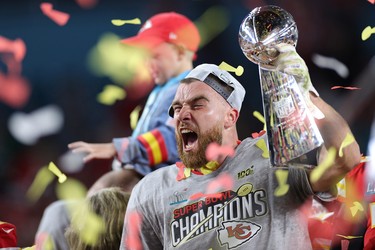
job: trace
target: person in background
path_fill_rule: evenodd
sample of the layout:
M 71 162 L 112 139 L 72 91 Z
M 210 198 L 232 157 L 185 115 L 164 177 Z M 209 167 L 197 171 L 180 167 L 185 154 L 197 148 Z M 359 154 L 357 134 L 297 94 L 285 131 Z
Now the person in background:
M 125 191 L 131 191 L 135 184 L 144 176 L 155 170 L 174 163 L 179 160 L 174 132 L 174 122 L 168 115 L 168 109 L 173 99 L 180 80 L 184 78 L 193 67 L 193 62 L 200 44 L 200 34 L 194 23 L 185 16 L 174 12 L 165 12 L 154 15 L 144 23 L 137 35 L 123 40 L 124 46 L 134 46 L 146 49 L 149 53 L 147 66 L 155 83 L 155 87 L 149 95 L 143 112 L 132 135 L 124 138 L 115 138 L 111 143 L 88 143 L 80 141 L 74 142 L 67 146 L 74 152 L 83 152 L 88 153 L 83 161 L 87 162 L 96 159 L 109 159 L 113 158 L 120 163 L 120 169 L 115 169 L 105 174 L 97 180 L 89 190 L 88 195 L 92 195 L 100 189 L 108 187 L 119 187 Z M 49 205 L 44 212 L 35 237 L 37 244 L 40 235 L 50 235 L 54 244 L 54 249 L 69 249 L 64 236 L 65 229 L 70 223 L 70 217 L 66 208 L 66 201 L 56 201 Z
M 173 12 L 159 13 L 146 21 L 136 36 L 121 40 L 127 46 L 134 46 L 145 48 L 149 51 L 148 68 L 156 86 L 149 95 L 145 108 L 132 135 L 124 138 L 114 138 L 111 143 L 88 143 L 80 141 L 71 143 L 67 146 L 74 152 L 83 152 L 87 154 L 83 161 L 87 162 L 96 159 L 110 159 L 114 158 L 120 162 L 122 166 L 121 171 L 110 172 L 101 177 L 92 187 L 90 192 L 109 186 L 119 186 L 128 191 L 145 175 L 156 169 L 175 163 L 178 159 L 177 149 L 174 134 L 174 126 L 167 112 L 175 94 L 179 81 L 184 78 L 193 67 L 193 63 L 200 41 L 199 31 L 192 21 L 180 14 Z
M 120 249 L 166 249 L 312 249 L 304 208 L 311 207 L 311 198 L 318 193 L 331 191 L 338 181 L 360 161 L 360 154 L 358 145 L 355 141 L 343 149 L 343 156 L 335 155 L 334 163 L 316 180 L 311 177 L 311 169 L 292 165 L 273 167 L 260 146 L 262 141 L 267 145 L 266 135 L 255 138 L 249 138 L 239 141 L 236 126 L 245 93 L 244 88 L 232 75 L 213 64 L 203 64 L 194 68 L 181 82 L 171 106 L 170 113 L 176 124 L 175 130 L 179 154 L 182 161 L 147 175 L 134 187 L 127 209 Z M 351 131 L 344 119 L 330 106 L 312 91 L 313 87 L 303 60 L 297 53 L 292 45 L 283 44 L 278 47 L 282 61 L 276 60 L 277 69 L 283 72 L 285 68 L 298 69 L 297 73 L 302 81 L 298 81 L 300 89 L 322 113 L 324 117 L 316 122 L 324 140 L 324 145 L 319 155 L 319 164 L 327 155 L 325 150 L 332 147 L 339 149 L 344 139 Z M 225 149 L 214 161 L 206 159 L 206 150 L 211 143 L 216 143 L 223 147 L 233 149 L 234 155 Z M 136 226 L 132 225 L 133 216 L 137 216 L 141 222 Z M 285 183 L 280 180 L 280 175 L 286 174 Z
M 83 203 L 77 203 L 81 206 L 75 208 L 73 212 L 71 225 L 66 230 L 65 234 L 70 250 L 99 250 L 103 249 L 110 250 L 117 250 L 119 249 L 124 218 L 129 198 L 130 198 L 130 193 L 122 191 L 120 188 L 116 187 L 102 189 L 86 199 Z M 93 241 L 85 240 L 85 233 L 94 234 L 91 228 L 95 228 L 96 224 L 91 222 L 95 219 L 100 220 L 98 233 L 90 236 L 95 238 Z

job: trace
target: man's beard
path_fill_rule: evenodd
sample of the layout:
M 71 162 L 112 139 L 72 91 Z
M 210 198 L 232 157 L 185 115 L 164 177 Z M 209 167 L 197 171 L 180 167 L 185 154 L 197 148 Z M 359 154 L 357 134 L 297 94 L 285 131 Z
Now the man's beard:
M 208 162 L 206 158 L 206 149 L 210 143 L 215 142 L 221 145 L 222 141 L 222 130 L 219 126 L 215 126 L 215 127 L 203 134 L 197 133 L 198 143 L 198 147 L 193 151 L 187 153 L 183 151 L 183 140 L 180 134 L 176 133 L 176 137 L 178 149 L 179 156 L 185 166 L 192 169 L 196 169 L 202 167 Z

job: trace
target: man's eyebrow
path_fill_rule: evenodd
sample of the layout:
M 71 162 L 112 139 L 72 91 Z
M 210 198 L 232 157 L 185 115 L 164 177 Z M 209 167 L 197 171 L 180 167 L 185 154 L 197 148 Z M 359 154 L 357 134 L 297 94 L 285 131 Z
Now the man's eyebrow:
M 186 103 L 194 103 L 201 100 L 205 100 L 209 102 L 209 99 L 206 97 L 202 95 L 198 95 L 200 96 L 197 96 L 193 98 L 186 101 Z M 181 105 L 181 102 L 177 100 L 172 102 L 172 106 L 177 105 Z

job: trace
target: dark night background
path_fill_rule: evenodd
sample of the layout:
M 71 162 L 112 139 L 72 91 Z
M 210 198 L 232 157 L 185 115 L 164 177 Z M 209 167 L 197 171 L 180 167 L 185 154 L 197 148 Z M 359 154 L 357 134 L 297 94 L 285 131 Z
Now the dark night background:
M 221 33 L 199 50 L 195 65 L 206 62 L 218 64 L 224 61 L 236 67 L 241 64 L 245 69 L 245 73 L 237 78 L 245 86 L 247 93 L 239 124 L 240 139 L 249 136 L 253 132 L 260 131 L 263 126 L 252 114 L 255 110 L 262 111 L 262 107 L 257 66 L 246 59 L 238 44 L 238 29 L 245 16 L 255 7 L 270 4 L 278 5 L 292 14 L 298 26 L 299 36 L 297 50 L 309 66 L 312 81 L 322 97 L 335 108 L 349 123 L 361 147 L 362 151 L 365 155 L 375 108 L 375 61 L 371 59 L 375 54 L 375 35 L 364 41 L 360 40 L 362 31 L 366 26 L 375 26 L 375 6 L 366 0 L 318 0 L 314 1 L 302 0 L 265 1 L 255 0 L 117 0 L 99 0 L 95 7 L 83 10 L 74 0 L 56 0 L 50 1 L 56 9 L 71 14 L 70 21 L 64 26 L 59 26 L 41 13 L 40 6 L 41 1 L 31 0 L 27 1 L 0 1 L 0 36 L 13 40 L 20 37 L 25 43 L 27 48 L 26 56 L 22 62 L 22 76 L 28 80 L 31 90 L 30 96 L 23 106 L 15 108 L 0 100 L 0 221 L 6 221 L 14 224 L 17 228 L 19 247 L 32 246 L 35 233 L 44 208 L 57 198 L 55 192 L 56 181 L 50 184 L 39 200 L 33 203 L 28 200 L 25 195 L 39 169 L 51 161 L 55 162 L 59 157 L 67 151 L 67 144 L 73 141 L 82 140 L 89 142 L 109 142 L 112 138 L 130 135 L 129 114 L 139 104 L 144 104 L 149 89 L 142 87 L 142 95 L 132 98 L 130 90 L 127 98 L 109 106 L 98 103 L 96 97 L 111 80 L 106 77 L 98 77 L 87 68 L 87 54 L 98 41 L 102 34 L 110 32 L 122 37 L 128 37 L 136 34 L 140 25 L 126 25 L 118 27 L 111 24 L 111 19 L 131 19 L 139 17 L 143 23 L 147 18 L 159 12 L 175 11 L 185 15 L 194 21 L 200 17 L 210 7 L 219 6 L 226 10 L 229 21 L 228 27 Z M 18 111 L 28 113 L 50 104 L 58 105 L 64 113 L 64 126 L 58 133 L 40 138 L 34 145 L 25 145 L 17 141 L 8 130 L 7 122 L 11 114 Z M 102 174 L 110 169 L 110 161 L 95 161 L 85 165 L 82 171 L 68 176 L 78 179 L 88 187 Z M 345 64 L 351 72 L 347 78 L 342 78 L 332 70 L 317 67 L 311 60 L 313 53 L 335 58 Z M 330 90 L 335 85 L 360 87 L 362 89 L 353 91 L 342 89 Z M 0 62 L 0 71 L 6 74 L 6 66 Z M 220 24 L 219 20 L 212 18 L 211 25 Z

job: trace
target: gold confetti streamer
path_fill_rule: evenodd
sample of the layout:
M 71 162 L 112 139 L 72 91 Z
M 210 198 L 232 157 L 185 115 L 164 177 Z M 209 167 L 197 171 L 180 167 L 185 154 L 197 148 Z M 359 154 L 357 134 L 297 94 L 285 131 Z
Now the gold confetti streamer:
M 131 129 L 133 129 L 134 130 L 138 122 L 139 116 L 139 114 L 142 108 L 141 105 L 138 105 L 130 114 L 130 125 Z
M 279 185 L 275 190 L 274 195 L 278 197 L 285 195 L 288 192 L 289 188 L 289 184 L 287 184 L 288 172 L 288 170 L 276 170 L 275 174 Z
M 353 202 L 353 204 L 355 206 L 350 207 L 350 211 L 351 211 L 353 218 L 357 213 L 359 211 L 364 211 L 364 209 L 361 203 L 357 201 Z
M 362 32 L 361 37 L 363 41 L 367 40 L 374 32 L 375 34 L 375 26 L 373 29 L 371 26 L 367 26 Z
M 241 66 L 237 66 L 239 67 L 235 68 L 227 63 L 223 61 L 222 61 L 220 65 L 219 66 L 220 69 L 225 70 L 229 72 L 236 72 L 234 73 L 238 76 L 241 76 L 243 74 L 244 70 L 245 69 Z
M 332 166 L 335 160 L 336 156 L 336 149 L 332 147 L 328 149 L 328 152 L 326 157 L 317 167 L 312 170 L 310 177 L 310 181 L 313 183 L 320 179 L 320 178 L 328 168 Z
M 100 216 L 93 212 L 89 205 L 87 201 L 85 200 L 74 205 L 70 206 L 71 211 L 73 214 L 71 222 L 72 226 L 79 232 L 80 239 L 85 243 L 90 246 L 96 246 L 98 243 L 99 238 L 100 240 L 100 235 L 105 232 L 105 225 L 103 220 Z
M 264 124 L 264 126 L 263 130 L 267 131 L 266 130 L 266 125 L 264 117 L 260 112 L 256 111 L 254 111 L 253 114 L 254 117 L 258 119 L 258 120 Z
M 43 166 L 38 172 L 34 180 L 31 185 L 26 194 L 26 197 L 30 200 L 34 202 L 39 199 L 41 195 L 42 195 L 46 188 L 53 180 L 55 176 L 50 171 L 47 166 Z
M 59 185 L 57 185 L 56 190 L 57 197 L 60 199 L 67 199 L 65 200 L 74 199 L 82 199 L 86 197 L 87 192 L 87 188 L 80 182 L 74 179 L 70 178 L 67 181 Z
M 226 29 L 229 25 L 230 21 L 230 16 L 229 18 L 228 10 L 222 6 L 217 5 L 207 9 L 199 18 L 199 19 L 194 22 L 198 29 L 201 35 L 201 39 L 200 48 L 204 47 L 207 44 Z M 215 19 L 215 22 L 211 21 Z
M 187 178 L 191 176 L 191 168 L 189 168 L 185 167 L 184 172 L 184 176 Z
M 99 102 L 105 105 L 110 105 L 114 104 L 117 100 L 121 100 L 125 98 L 126 97 L 126 93 L 124 89 L 121 87 L 114 85 L 106 85 L 103 90 L 97 97 L 98 102 Z
M 261 149 L 263 153 L 262 152 L 262 157 L 267 158 L 269 158 L 269 153 L 268 148 L 264 139 L 260 139 L 262 140 L 258 140 L 256 143 L 256 146 Z
M 339 234 L 336 234 L 337 236 L 350 240 L 350 239 L 363 238 L 363 236 L 347 236 Z
M 55 174 L 58 178 L 59 183 L 64 183 L 67 179 L 66 175 L 61 172 L 56 165 L 52 162 L 50 162 L 48 168 L 51 172 Z
M 350 133 L 348 133 L 344 139 L 340 147 L 339 152 L 339 156 L 342 157 L 343 155 L 343 148 L 347 147 L 349 145 L 355 141 L 355 140 L 354 136 Z
M 112 33 L 105 33 L 100 37 L 98 42 L 90 51 L 88 55 L 88 60 L 87 60 L 90 71 L 97 76 L 102 77 L 109 77 L 112 82 L 120 86 L 125 86 L 134 83 L 135 76 L 141 82 L 150 82 L 150 74 L 145 66 L 145 62 L 149 55 L 148 51 L 143 48 L 139 48 L 134 46 L 127 46 L 121 43 L 122 38 Z
M 112 19 L 111 22 L 113 25 L 118 26 L 122 26 L 126 24 L 134 24 L 138 25 L 141 24 L 141 20 L 138 18 L 133 18 L 135 19 L 128 20 L 116 19 Z

